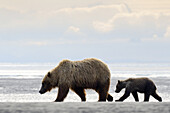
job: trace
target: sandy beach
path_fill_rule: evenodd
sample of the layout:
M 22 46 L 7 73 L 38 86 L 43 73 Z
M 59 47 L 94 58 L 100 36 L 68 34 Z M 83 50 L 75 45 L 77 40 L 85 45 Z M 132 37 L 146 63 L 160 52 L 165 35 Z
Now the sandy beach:
M 163 103 L 155 102 L 151 102 L 147 103 L 141 102 L 137 103 L 133 102 L 132 103 L 128 102 L 121 103 L 113 102 L 109 103 L 109 102 L 86 102 L 85 103 L 79 102 L 66 102 L 56 103 L 52 102 L 46 103 L 48 102 L 36 103 L 19 103 L 13 102 L 15 103 L 0 103 L 0 112 L 3 113 L 55 113 L 53 112 L 60 113 L 140 113 L 138 112 L 147 113 L 169 113 L 170 111 L 170 103 L 168 102 L 161 102 Z

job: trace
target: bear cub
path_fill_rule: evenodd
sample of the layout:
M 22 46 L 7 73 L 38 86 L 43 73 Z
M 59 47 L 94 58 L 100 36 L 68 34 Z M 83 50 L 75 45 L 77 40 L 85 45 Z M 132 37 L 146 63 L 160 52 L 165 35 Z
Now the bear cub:
M 118 83 L 117 83 L 115 92 L 118 93 L 124 88 L 125 88 L 125 92 L 123 96 L 118 100 L 115 101 L 124 101 L 128 96 L 129 98 L 129 96 L 131 92 L 136 102 L 140 101 L 139 100 L 137 92 L 142 93 L 144 93 L 144 100 L 145 102 L 149 101 L 150 94 L 151 95 L 156 99 L 161 102 L 162 100 L 162 99 L 156 92 L 156 87 L 152 80 L 151 80 L 147 78 L 128 78 L 130 79 L 122 80 L 123 81 L 118 80 Z

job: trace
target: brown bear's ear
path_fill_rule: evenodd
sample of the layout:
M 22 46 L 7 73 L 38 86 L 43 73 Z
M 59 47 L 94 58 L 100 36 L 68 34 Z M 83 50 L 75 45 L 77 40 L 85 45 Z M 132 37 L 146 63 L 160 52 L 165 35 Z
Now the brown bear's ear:
M 120 79 L 119 81 L 118 79 L 118 83 L 121 83 Z
M 50 79 L 51 76 L 51 73 L 49 71 L 47 75 Z

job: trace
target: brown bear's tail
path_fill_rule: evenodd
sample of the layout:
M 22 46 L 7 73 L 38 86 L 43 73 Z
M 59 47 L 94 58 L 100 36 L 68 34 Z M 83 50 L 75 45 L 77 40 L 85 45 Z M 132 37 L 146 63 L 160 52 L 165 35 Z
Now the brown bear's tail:
M 113 101 L 113 97 L 108 93 L 108 95 L 107 99 L 109 102 Z

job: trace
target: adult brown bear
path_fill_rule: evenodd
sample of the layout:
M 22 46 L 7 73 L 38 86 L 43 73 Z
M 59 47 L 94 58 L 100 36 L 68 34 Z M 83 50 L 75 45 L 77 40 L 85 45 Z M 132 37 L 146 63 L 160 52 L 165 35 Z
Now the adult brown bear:
M 129 98 L 130 93 L 132 93 L 132 94 L 135 99 L 135 101 L 139 101 L 137 92 L 144 93 L 144 101 L 149 101 L 150 94 L 151 95 L 156 99 L 161 102 L 162 100 L 162 99 L 156 92 L 156 87 L 152 80 L 151 80 L 147 78 L 130 78 L 126 80 L 121 81 L 119 80 L 118 79 L 118 83 L 117 83 L 115 92 L 118 93 L 124 88 L 125 88 L 125 92 L 123 96 L 118 100 L 115 101 L 124 101 L 128 96 Z
M 59 65 L 46 74 L 42 82 L 42 86 L 39 92 L 41 94 L 45 93 L 45 92 L 49 91 L 53 88 L 57 87 L 59 88 L 58 93 L 58 95 L 55 101 L 57 102 L 59 101 L 63 101 L 64 99 L 67 95 L 69 91 L 69 89 L 71 89 L 80 97 L 82 101 L 86 101 L 85 93 L 85 89 L 90 88 L 90 89 L 94 89 L 99 95 L 99 101 L 106 101 L 106 99 L 109 101 L 113 101 L 113 97 L 109 94 L 108 93 L 109 88 L 110 84 L 110 72 L 106 64 L 99 60 L 94 58 L 88 58 L 90 59 L 85 59 L 81 61 L 76 61 L 64 60 L 59 63 Z

